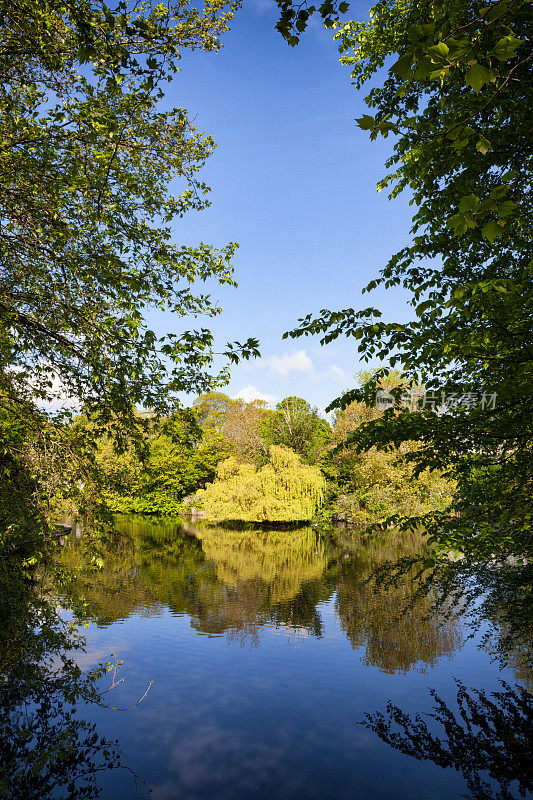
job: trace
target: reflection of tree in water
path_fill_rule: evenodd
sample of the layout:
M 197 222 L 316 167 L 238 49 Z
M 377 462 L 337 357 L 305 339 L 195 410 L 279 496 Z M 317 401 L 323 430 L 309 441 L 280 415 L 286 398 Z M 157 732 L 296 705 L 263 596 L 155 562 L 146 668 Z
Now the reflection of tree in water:
M 177 599 L 176 611 L 182 612 L 186 609 L 180 601 L 190 593 L 192 576 L 206 568 L 205 559 L 199 542 L 191 536 L 185 535 L 176 524 L 171 525 L 141 520 L 120 520 L 120 530 L 124 533 L 101 549 L 99 565 L 92 564 L 84 539 L 77 541 L 70 539 L 60 553 L 61 562 L 69 571 L 71 577 L 65 588 L 66 599 L 79 615 L 95 620 L 99 625 L 107 625 L 138 612 L 147 613 L 156 612 L 163 603 L 173 608 Z
M 431 692 L 435 702 L 434 712 L 429 716 L 440 725 L 438 733 L 433 733 L 420 715 L 410 716 L 389 701 L 386 714 L 376 713 L 367 715 L 365 725 L 376 733 L 382 740 L 403 753 L 419 760 L 429 760 L 443 768 L 451 767 L 461 773 L 466 780 L 471 800 L 513 800 L 533 792 L 533 769 L 531 756 L 533 752 L 533 697 L 519 686 L 512 687 L 502 681 L 499 692 L 468 690 L 457 680 L 458 691 L 457 695 L 458 713 L 451 710 L 435 691 Z
M 288 640 L 293 641 L 304 634 L 321 635 L 322 625 L 316 608 L 317 604 L 331 593 L 332 587 L 327 571 L 328 564 L 324 539 L 309 526 L 287 530 L 235 529 L 210 526 L 195 528 L 196 535 L 201 537 L 204 554 L 214 563 L 222 597 L 216 607 L 217 619 L 222 629 L 228 631 L 228 639 L 242 643 L 258 644 L 260 629 L 265 623 L 272 623 L 287 635 Z M 200 620 L 203 628 L 206 624 L 205 617 Z M 212 615 L 215 608 L 214 604 L 210 610 Z
M 198 532 L 206 557 L 215 561 L 218 580 L 227 585 L 235 585 L 240 582 L 259 579 L 268 587 L 270 603 L 284 602 L 296 596 L 304 582 L 320 578 L 327 565 L 324 542 L 310 526 L 286 530 L 235 530 L 210 526 L 204 526 Z
M 465 611 L 465 616 L 471 628 L 477 630 L 482 622 L 484 629 L 481 645 L 497 658 L 502 666 L 510 665 L 519 680 L 533 687 L 533 651 L 531 644 L 533 637 L 533 563 L 507 560 L 503 562 L 494 560 L 488 564 L 477 564 L 464 560 L 443 565 L 432 576 L 432 584 L 437 587 L 440 596 L 454 598 L 461 603 Z
M 124 769 L 117 744 L 99 736 L 95 725 L 80 718 L 77 706 L 90 701 L 99 701 L 95 683 L 101 673 L 97 670 L 83 676 L 75 662 L 64 655 L 66 650 L 79 645 L 79 641 L 57 617 L 51 606 L 28 599 L 10 606 L 8 615 L 3 616 L 5 623 L 0 631 L 0 796 L 32 800 L 50 800 L 59 796 L 65 800 L 99 797 L 98 774 L 119 767 Z
M 405 537 L 391 531 L 365 539 L 353 534 L 349 544 L 355 555 L 343 568 L 339 577 L 336 609 L 343 629 L 354 648 L 365 647 L 365 662 L 386 672 L 407 671 L 417 664 L 433 666 L 440 657 L 452 655 L 461 643 L 461 634 L 453 615 L 439 614 L 432 610 L 433 598 L 429 596 L 417 596 L 412 573 L 402 574 L 394 585 L 379 586 L 370 579 L 377 567 L 386 562 L 393 561 L 420 551 L 423 546 L 422 536 L 414 533 Z
M 323 538 L 309 527 L 267 531 L 251 529 L 238 530 L 208 526 L 172 525 L 126 518 L 119 523 L 124 534 L 102 554 L 101 568 L 87 569 L 83 542 L 69 542 L 62 552 L 63 563 L 73 570 L 73 578 L 67 591 L 70 605 L 100 624 L 108 624 L 138 611 L 149 613 L 164 604 L 177 613 L 188 613 L 193 627 L 202 632 L 213 634 L 228 633 L 230 640 L 258 645 L 260 628 L 268 622 L 293 630 L 302 628 L 315 635 L 321 635 L 321 623 L 315 606 L 332 592 L 331 578 L 325 584 L 322 577 L 328 565 Z M 75 600 L 82 597 L 86 603 L 84 607 Z
M 397 585 L 374 594 L 371 584 L 363 584 L 378 564 L 419 551 L 422 536 L 401 537 L 393 531 L 366 541 L 355 533 L 335 535 L 335 544 L 309 527 L 280 530 L 233 529 L 220 527 L 167 524 L 125 518 L 119 524 L 125 535 L 103 554 L 103 568 L 92 571 L 82 568 L 86 560 L 81 542 L 64 547 L 63 558 L 68 565 L 81 568 L 70 590 L 71 603 L 77 596 L 85 596 L 87 615 L 104 625 L 138 611 L 149 613 L 164 605 L 176 612 L 189 614 L 193 628 L 214 635 L 227 634 L 232 641 L 258 645 L 261 628 L 268 623 L 292 640 L 302 633 L 321 636 L 323 626 L 316 606 L 330 596 L 338 582 L 337 609 L 342 626 L 354 647 L 365 646 L 367 661 L 386 671 L 407 670 L 417 663 L 431 664 L 442 655 L 451 654 L 459 644 L 459 632 L 454 621 L 429 616 L 430 600 L 417 599 L 408 611 L 403 610 L 414 595 L 410 580 L 404 576 Z

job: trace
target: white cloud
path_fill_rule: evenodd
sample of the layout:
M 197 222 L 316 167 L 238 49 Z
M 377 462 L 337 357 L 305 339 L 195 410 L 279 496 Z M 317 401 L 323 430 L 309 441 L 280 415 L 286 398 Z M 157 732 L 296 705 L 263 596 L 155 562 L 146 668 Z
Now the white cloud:
M 314 368 L 313 363 L 305 350 L 301 350 L 294 353 L 284 353 L 280 356 L 271 356 L 265 359 L 265 363 L 269 369 L 271 374 L 279 376 L 286 377 L 293 373 L 306 373 L 309 375 L 314 375 Z
M 260 400 L 264 401 L 270 405 L 274 405 L 277 401 L 275 397 L 269 394 L 260 392 L 254 385 L 250 385 L 245 387 L 232 397 L 235 399 L 241 399 L 248 403 L 256 400 Z
M 327 371 L 320 376 L 326 379 L 333 381 L 344 383 L 348 382 L 350 380 L 350 376 L 342 369 L 334 364 L 329 367 Z

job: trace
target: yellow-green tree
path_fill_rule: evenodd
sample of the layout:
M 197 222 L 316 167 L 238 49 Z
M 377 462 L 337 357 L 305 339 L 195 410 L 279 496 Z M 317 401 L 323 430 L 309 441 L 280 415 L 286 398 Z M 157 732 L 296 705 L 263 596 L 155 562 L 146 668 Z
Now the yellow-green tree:
M 272 445 L 269 450 L 269 462 L 259 470 L 250 465 L 241 465 L 233 458 L 226 459 L 218 467 L 217 481 L 196 493 L 206 519 L 213 522 L 235 520 L 255 522 L 286 522 L 311 520 L 322 501 L 325 488 L 325 482 L 320 470 L 315 467 L 304 465 L 297 454 L 284 447 Z
M 404 441 L 385 449 L 374 447 L 362 450 L 352 443 L 355 431 L 383 417 L 383 410 L 355 400 L 336 414 L 333 430 L 333 443 L 336 447 L 332 455 L 332 469 L 338 492 L 332 504 L 333 511 L 361 525 L 383 521 L 392 515 L 417 516 L 436 509 L 445 509 L 451 504 L 456 485 L 440 471 L 425 469 L 414 477 L 412 459 L 421 445 L 415 441 Z M 399 388 L 408 389 L 400 372 L 395 369 L 381 378 L 379 384 L 382 389 L 389 392 Z M 359 377 L 362 383 L 369 381 L 373 372 L 362 372 Z M 411 390 L 421 393 L 423 389 L 419 386 L 410 386 Z

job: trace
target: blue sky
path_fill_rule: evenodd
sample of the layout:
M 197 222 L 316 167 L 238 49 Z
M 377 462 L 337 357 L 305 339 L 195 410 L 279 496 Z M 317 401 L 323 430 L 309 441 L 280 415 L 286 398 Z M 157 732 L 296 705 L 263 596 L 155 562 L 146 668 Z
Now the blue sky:
M 405 319 L 409 315 L 405 295 L 380 291 L 361 296 L 361 290 L 395 251 L 408 242 L 411 215 L 407 197 L 388 202 L 385 192 L 377 194 L 375 185 L 385 172 L 384 162 L 391 148 L 389 141 L 371 142 L 353 120 L 368 110 L 362 96 L 351 84 L 349 68 L 342 66 L 332 34 L 313 22 L 298 47 L 290 48 L 275 30 L 276 8 L 272 0 L 252 0 L 238 13 L 219 53 L 187 54 L 167 95 L 169 104 L 185 107 L 199 129 L 213 135 L 218 147 L 207 163 L 202 177 L 212 188 L 210 209 L 191 214 L 174 224 L 175 240 L 189 244 L 203 241 L 219 246 L 234 240 L 240 245 L 235 261 L 238 289 L 216 287 L 214 295 L 225 308 L 220 318 L 206 321 L 221 342 L 254 336 L 260 339 L 262 359 L 234 368 L 227 394 L 249 398 L 259 394 L 275 401 L 296 393 L 322 408 L 354 381 L 353 376 L 362 368 L 352 341 L 341 340 L 322 348 L 317 339 L 281 340 L 283 332 L 295 326 L 299 317 L 326 308 L 378 306 L 387 318 Z M 160 332 L 180 329 L 183 323 L 166 314 L 153 321 Z M 368 4 L 352 4 L 353 15 L 367 18 Z

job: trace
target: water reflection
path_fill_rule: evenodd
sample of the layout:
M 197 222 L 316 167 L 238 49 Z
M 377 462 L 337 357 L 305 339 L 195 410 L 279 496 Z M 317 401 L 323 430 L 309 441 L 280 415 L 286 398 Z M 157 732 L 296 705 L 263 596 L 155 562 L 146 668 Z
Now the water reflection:
M 434 614 L 431 596 L 417 596 L 410 574 L 404 574 L 396 584 L 376 592 L 370 578 L 378 566 L 423 551 L 421 535 L 401 536 L 392 531 L 368 538 L 341 529 L 321 532 L 307 526 L 288 530 L 231 529 L 130 518 L 119 519 L 120 536 L 95 556 L 86 553 L 84 539 L 72 536 L 60 553 L 73 577 L 66 591 L 68 604 L 80 619 L 95 620 L 88 633 L 93 649 L 125 652 L 129 685 L 144 687 L 153 678 L 153 690 L 130 717 L 98 718 L 121 742 L 138 771 L 146 778 L 157 800 L 185 797 L 195 800 L 256 800 L 267 796 L 271 800 L 352 800 L 353 796 L 385 800 L 393 783 L 395 800 L 456 800 L 466 787 L 477 800 L 510 800 L 513 790 L 531 790 L 524 750 L 530 744 L 531 702 L 523 691 L 506 685 L 497 690 L 496 668 L 483 652 L 468 644 L 464 648 L 460 613 Z M 438 665 L 439 694 L 433 716 L 416 714 L 428 710 L 427 684 L 433 682 L 427 672 Z M 452 681 L 451 674 L 479 675 L 487 691 L 468 690 Z M 109 779 L 102 800 L 123 800 L 130 795 L 122 782 Z M 301 646 L 284 648 L 281 636 Z M 387 713 L 378 713 L 391 697 Z M 365 717 L 370 733 L 359 725 Z
M 260 581 L 268 590 L 268 601 L 273 604 L 291 600 L 297 596 L 304 582 L 321 579 L 327 565 L 324 541 L 311 527 L 295 528 L 289 531 L 235 530 L 211 526 L 196 529 L 195 533 L 200 538 L 206 558 L 215 561 L 218 580 L 225 585 L 237 585 L 251 581 Z
M 193 629 L 211 635 L 226 634 L 229 640 L 258 647 L 264 625 L 272 626 L 294 641 L 306 636 L 320 637 L 324 629 L 318 605 L 336 592 L 335 609 L 342 629 L 354 649 L 362 648 L 365 662 L 385 672 L 405 671 L 416 665 L 432 665 L 443 656 L 450 656 L 461 644 L 461 630 L 454 617 L 430 614 L 431 598 L 415 599 L 411 576 L 405 574 L 396 587 L 377 593 L 367 581 L 377 566 L 385 561 L 421 551 L 422 536 L 399 537 L 394 531 L 369 540 L 339 531 L 325 535 L 308 526 L 286 530 L 235 529 L 204 525 L 164 524 L 126 517 L 118 522 L 123 535 L 105 552 L 101 569 L 87 570 L 83 542 L 71 541 L 63 551 L 63 562 L 79 570 L 69 590 L 71 602 L 82 595 L 86 603 L 84 613 L 104 626 L 139 611 L 150 615 L 165 606 L 177 614 L 188 614 Z
M 354 648 L 364 647 L 365 651 L 364 659 L 366 663 L 388 673 L 405 672 L 417 665 L 432 666 L 443 656 L 450 656 L 461 646 L 462 634 L 456 616 L 447 608 L 438 613 L 433 608 L 435 597 L 430 594 L 418 597 L 412 571 L 400 576 L 396 582 L 385 590 L 375 585 L 371 578 L 377 567 L 386 562 L 396 563 L 401 559 L 420 552 L 422 537 L 413 533 L 401 536 L 388 534 L 377 534 L 371 539 L 352 534 L 345 544 L 355 554 L 340 573 L 337 591 L 336 608 L 343 630 Z
M 467 782 L 469 800 L 513 800 L 533 792 L 533 704 L 531 695 L 524 689 L 518 686 L 513 687 L 502 681 L 498 692 L 468 689 L 457 680 L 457 711 L 453 710 L 435 691 L 431 692 L 436 707 L 429 716 L 433 724 L 429 724 L 419 715 L 412 716 L 389 702 L 386 713 L 367 714 L 365 725 L 372 730 L 385 742 L 401 752 L 418 760 L 431 761 L 443 768 L 452 768 L 461 773 Z
M 106 550 L 100 567 L 86 568 L 87 556 L 83 542 L 71 540 L 62 551 L 62 562 L 71 569 L 74 576 L 68 589 L 68 600 L 81 617 L 91 618 L 101 625 L 107 625 L 139 611 L 146 614 L 156 613 L 163 607 L 190 617 L 192 627 L 200 632 L 215 635 L 226 633 L 231 640 L 254 646 L 259 644 L 261 627 L 268 624 L 302 633 L 320 636 L 321 624 L 315 607 L 334 590 L 329 574 L 324 539 L 309 527 L 278 531 L 250 529 L 237 530 L 218 527 L 165 524 L 125 517 L 118 521 L 122 535 Z M 83 596 L 83 607 L 76 600 Z
M 101 797 L 100 773 L 119 768 L 127 770 L 117 743 L 99 734 L 94 723 L 86 719 L 83 710 L 90 714 L 90 705 L 100 700 L 97 686 L 100 670 L 82 675 L 75 661 L 66 654 L 68 650 L 81 645 L 81 640 L 60 620 L 52 604 L 23 591 L 17 598 L 2 596 L 0 639 L 0 796 L 11 799 L 46 800 L 59 797 L 68 800 Z

